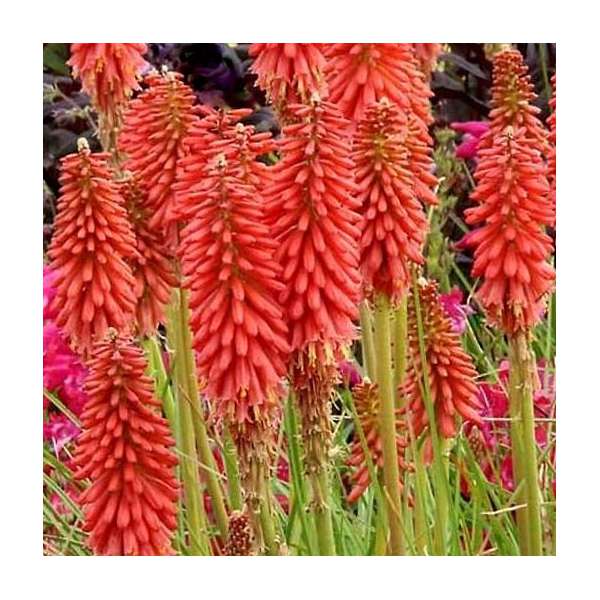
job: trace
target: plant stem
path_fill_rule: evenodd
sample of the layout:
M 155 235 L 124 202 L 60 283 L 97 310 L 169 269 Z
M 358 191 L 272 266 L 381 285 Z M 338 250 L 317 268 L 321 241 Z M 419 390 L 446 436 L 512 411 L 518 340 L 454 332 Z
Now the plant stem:
M 388 523 L 390 531 L 390 550 L 392 555 L 404 555 L 404 543 L 402 529 L 400 479 L 396 439 L 395 400 L 391 354 L 390 317 L 390 305 L 388 296 L 380 295 L 376 301 L 374 322 L 375 326 L 376 378 L 380 397 L 379 429 L 382 441 L 384 485 L 384 495 L 387 500 Z
M 184 351 L 182 340 L 179 315 L 180 295 L 177 288 L 173 292 L 173 301 L 167 310 L 169 342 L 175 352 L 173 361 L 176 396 L 178 401 L 179 417 L 179 434 L 178 438 L 180 454 L 181 472 L 183 482 L 185 503 L 190 539 L 190 553 L 194 555 L 209 555 L 209 548 L 204 507 L 200 493 L 200 485 L 194 428 L 192 422 L 192 410 L 186 398 L 186 381 L 183 355 Z
M 179 296 L 179 311 L 180 327 L 188 403 L 192 412 L 192 422 L 194 429 L 196 444 L 200 457 L 202 471 L 206 481 L 208 491 L 211 498 L 213 511 L 219 532 L 224 539 L 226 539 L 228 530 L 228 519 L 216 465 L 209 440 L 199 394 L 192 343 L 191 332 L 189 326 L 189 313 L 186 290 L 181 290 Z
M 529 332 L 519 332 L 509 338 L 510 378 L 510 404 L 512 423 L 512 450 L 516 477 L 514 485 L 519 486 L 520 481 L 524 481 L 524 498 L 528 507 L 519 511 L 527 517 L 518 521 L 520 540 L 528 542 L 526 547 L 521 549 L 522 554 L 535 555 L 542 555 L 542 529 L 540 492 L 538 482 L 537 448 L 535 434 L 533 384 L 535 373 L 535 363 L 529 342 Z
M 296 413 L 292 394 L 290 394 L 285 406 L 285 427 L 288 443 L 288 452 L 293 490 L 293 500 L 298 503 L 298 513 L 301 525 L 309 552 L 314 556 L 317 552 L 317 545 L 313 525 L 306 516 L 306 506 L 307 496 L 306 483 L 301 461 L 301 452 L 299 442 L 300 436 L 298 432 Z
M 365 370 L 365 374 L 372 380 L 375 378 L 375 354 L 371 312 L 367 301 L 366 300 L 361 303 L 360 308 L 361 335 L 363 355 L 363 366 Z
M 228 425 L 224 428 L 223 451 L 223 455 L 227 479 L 229 502 L 231 509 L 237 511 L 242 510 L 243 504 L 243 499 L 240 481 L 240 477 L 237 459 L 237 453 Z
M 311 474 L 309 478 L 311 485 L 313 495 L 312 499 L 313 507 L 313 512 L 315 520 L 319 550 L 320 555 L 325 556 L 335 556 L 336 554 L 331 511 L 331 505 L 329 479 L 326 465 L 322 465 L 324 467 L 317 472 Z
M 396 392 L 403 385 L 406 372 L 406 351 L 407 329 L 407 297 L 403 296 L 395 315 L 394 325 L 394 363 L 395 367 L 394 372 L 394 384 Z M 403 407 L 405 403 L 405 399 L 404 394 L 396 394 L 398 399 L 397 403 L 399 408 Z

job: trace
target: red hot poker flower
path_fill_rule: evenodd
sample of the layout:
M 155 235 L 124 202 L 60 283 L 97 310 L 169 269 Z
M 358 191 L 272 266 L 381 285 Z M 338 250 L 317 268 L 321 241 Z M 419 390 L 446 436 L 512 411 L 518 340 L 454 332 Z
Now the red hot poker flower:
M 193 216 L 199 200 L 198 192 L 207 186 L 205 176 L 206 166 L 216 160 L 217 155 L 226 151 L 231 157 L 232 148 L 235 155 L 235 146 L 230 143 L 235 136 L 235 125 L 242 119 L 250 115 L 252 111 L 248 109 L 238 109 L 229 111 L 215 110 L 209 107 L 200 106 L 198 111 L 203 114 L 203 118 L 196 121 L 192 124 L 183 142 L 185 155 L 178 161 L 177 166 L 176 181 L 173 187 L 175 194 L 175 212 L 179 221 L 188 222 Z
M 373 44 L 330 44 L 326 50 L 327 64 L 326 71 L 330 94 L 329 101 L 339 104 L 344 115 L 358 122 L 363 116 L 367 106 L 385 97 L 407 112 L 412 112 L 425 128 L 433 121 L 428 100 L 432 95 L 417 64 L 412 44 Z
M 325 83 L 324 75 L 325 59 L 323 53 L 323 44 L 271 43 L 257 43 L 250 46 L 249 55 L 255 59 L 251 69 L 258 77 L 258 84 L 266 93 L 271 102 L 280 110 L 288 104 L 303 102 L 308 102 L 313 93 L 317 93 L 320 97 L 325 97 L 327 87 Z
M 421 70 L 427 78 L 435 68 L 439 57 L 442 51 L 442 44 L 438 43 L 413 43 L 412 45 Z
M 480 159 L 475 174 L 477 185 L 471 196 L 480 205 L 465 211 L 467 224 L 481 226 L 465 238 L 465 244 L 474 248 L 473 276 L 485 278 L 478 294 L 490 320 L 509 334 L 532 327 L 540 318 L 543 312 L 543 299 L 553 285 L 554 271 L 546 261 L 552 252 L 552 241 L 544 231 L 544 226 L 552 224 L 553 212 L 548 198 L 549 188 L 546 176 L 546 166 L 539 151 L 533 147 L 525 129 L 513 131 L 509 128 L 505 134 L 494 138 L 492 146 L 480 151 Z
M 298 122 L 285 127 L 280 149 L 283 157 L 272 170 L 273 180 L 266 193 L 272 234 L 278 245 L 277 260 L 282 264 L 285 287 L 280 298 L 285 307 L 290 328 L 292 352 L 303 352 L 315 347 L 335 349 L 349 342 L 355 335 L 353 322 L 358 316 L 357 305 L 360 298 L 361 279 L 358 267 L 359 213 L 360 203 L 354 198 L 353 167 L 348 139 L 348 123 L 332 103 L 315 101 L 310 106 L 291 105 L 290 112 Z
M 492 143 L 493 138 L 505 132 L 506 128 L 510 126 L 514 129 L 525 128 L 526 136 L 542 154 L 546 154 L 548 145 L 546 131 L 538 116 L 540 109 L 532 104 L 536 97 L 528 70 L 521 53 L 514 49 L 508 49 L 495 54 L 493 61 L 493 81 L 490 120 L 490 132 L 481 140 L 481 147 L 489 147 Z
M 111 334 L 107 339 L 96 344 L 89 365 L 90 371 L 85 385 L 89 399 L 82 415 L 83 433 L 78 437 L 75 461 L 78 479 L 90 478 L 91 484 L 79 497 L 85 513 L 84 529 L 90 533 L 88 544 L 96 555 L 164 555 L 173 553 L 170 540 L 176 528 L 178 484 L 173 472 L 177 460 L 171 448 L 174 444 L 167 422 L 160 414 L 160 402 L 153 396 L 153 382 L 145 373 L 147 365 L 142 351 L 128 338 Z
M 127 261 L 136 257 L 135 239 L 122 198 L 107 166 L 108 153 L 91 154 L 86 142 L 81 140 L 79 153 L 63 157 L 61 165 L 61 188 L 54 234 L 48 253 L 51 260 L 51 267 L 56 273 L 56 294 L 51 308 L 57 311 L 56 323 L 71 340 L 74 346 L 84 352 L 90 349 L 94 339 L 101 339 L 109 327 L 125 332 L 133 320 L 136 303 L 134 291 L 135 281 Z
M 375 467 L 382 468 L 384 459 L 381 438 L 379 432 L 379 396 L 376 384 L 365 381 L 356 385 L 352 391 L 356 412 L 361 425 L 372 462 Z M 351 476 L 352 488 L 347 498 L 349 503 L 354 503 L 364 494 L 371 482 L 369 471 L 364 449 L 359 436 L 356 435 L 351 447 L 351 453 L 347 461 L 347 465 L 354 468 Z M 405 435 L 400 433 L 405 429 L 406 423 L 398 415 L 396 425 L 397 435 L 396 442 L 400 472 L 411 471 L 413 467 L 405 461 L 405 452 L 408 442 Z M 400 485 L 402 490 L 402 481 Z
M 284 289 L 279 281 L 280 267 L 273 258 L 277 246 L 263 220 L 262 200 L 255 187 L 243 181 L 242 168 L 222 155 L 204 169 L 206 185 L 195 193 L 194 201 L 198 204 L 191 222 L 183 229 L 180 249 L 185 286 L 190 290 L 191 327 L 194 333 L 194 342 L 199 354 L 198 365 L 199 375 L 206 380 L 206 395 L 217 403 L 219 412 L 230 420 L 243 423 L 255 413 L 266 412 L 278 402 L 281 379 L 286 373 L 285 361 L 288 350 L 287 329 L 277 297 Z
M 454 331 L 451 321 L 446 314 L 440 301 L 436 283 L 420 280 L 419 296 L 424 335 L 429 387 L 439 433 L 447 439 L 456 435 L 456 418 L 460 416 L 481 425 L 479 400 L 475 383 L 476 373 L 470 357 L 462 348 L 459 335 Z M 424 370 L 419 347 L 418 328 L 414 292 L 409 295 L 408 312 L 408 347 L 412 367 L 408 372 L 404 390 L 412 411 L 415 436 L 419 435 L 428 424 L 429 420 L 421 390 Z
M 143 208 L 147 205 L 139 180 L 133 175 L 129 174 L 120 184 L 120 189 L 125 202 L 134 231 L 136 240 L 137 254 L 130 262 L 135 282 L 135 295 L 137 299 L 136 319 L 139 335 L 150 335 L 155 331 L 159 324 L 164 322 L 165 308 L 170 301 L 172 288 L 178 284 L 173 267 L 173 261 L 161 231 L 150 229 L 148 225 L 147 209 Z
M 361 267 L 368 296 L 378 292 L 385 294 L 395 302 L 404 295 L 410 280 L 410 263 L 423 264 L 422 249 L 428 227 L 426 216 L 415 192 L 415 177 L 410 167 L 409 152 L 406 146 L 406 140 L 409 135 L 407 118 L 401 110 L 385 99 L 368 107 L 364 117 L 359 124 L 354 143 L 354 158 L 356 165 L 356 182 L 359 189 L 358 198 L 362 201 L 363 223 L 361 239 Z
M 193 91 L 181 81 L 181 75 L 174 73 L 159 74 L 151 73 L 145 80 L 149 87 L 139 97 L 132 101 L 125 115 L 123 129 L 119 137 L 119 149 L 127 155 L 123 167 L 137 175 L 143 188 L 150 216 L 148 226 L 153 229 L 167 226 L 175 220 L 173 184 L 175 180 L 177 163 L 186 154 L 183 140 L 196 120 Z
M 149 65 L 143 57 L 147 50 L 146 44 L 136 43 L 76 43 L 71 45 L 71 57 L 67 63 L 72 67 L 74 76 L 81 78 L 83 90 L 90 95 L 92 101 L 99 111 L 106 114 L 113 114 L 127 102 L 132 92 L 139 89 L 138 77 Z
M 550 133 L 549 138 L 550 146 L 548 154 L 548 174 L 551 187 L 551 201 L 554 213 L 553 222 L 554 227 L 556 223 L 556 75 L 552 76 L 553 95 L 549 102 L 550 107 L 552 111 L 547 122 L 550 129 Z

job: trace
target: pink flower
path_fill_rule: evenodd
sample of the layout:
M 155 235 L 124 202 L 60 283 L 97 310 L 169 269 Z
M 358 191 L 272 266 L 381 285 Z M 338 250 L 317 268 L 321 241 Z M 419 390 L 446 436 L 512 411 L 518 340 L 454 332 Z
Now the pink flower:
M 459 288 L 455 287 L 448 293 L 439 295 L 444 311 L 451 320 L 453 330 L 457 333 L 461 334 L 465 331 L 467 316 L 473 314 L 474 310 L 467 304 L 462 304 L 463 300 L 463 293 Z
M 338 363 L 338 371 L 342 378 L 343 383 L 351 390 L 354 386 L 362 382 L 362 377 L 358 369 L 357 365 L 353 361 L 347 360 L 343 360 Z
M 43 440 L 51 443 L 54 449 L 55 454 L 58 456 L 63 447 L 76 438 L 80 431 L 78 427 L 68 419 L 65 415 L 58 414 L 51 416 L 48 422 L 44 423 L 43 430 Z
M 463 133 L 462 142 L 456 147 L 456 157 L 464 159 L 476 159 L 478 146 L 481 137 L 489 130 L 489 122 L 483 121 L 468 121 L 466 122 L 455 122 L 451 123 L 451 128 L 458 132 Z

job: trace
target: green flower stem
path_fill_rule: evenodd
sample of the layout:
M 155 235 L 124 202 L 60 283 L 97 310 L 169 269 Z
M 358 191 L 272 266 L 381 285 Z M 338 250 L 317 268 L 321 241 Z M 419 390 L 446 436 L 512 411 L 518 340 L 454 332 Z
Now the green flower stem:
M 360 304 L 360 320 L 362 337 L 361 335 L 363 354 L 363 366 L 365 370 L 365 373 L 372 381 L 375 376 L 375 354 L 371 312 L 366 300 Z
M 210 554 L 204 507 L 200 492 L 200 485 L 198 463 L 196 449 L 196 444 L 191 407 L 185 396 L 186 392 L 186 382 L 184 362 L 182 358 L 184 351 L 182 340 L 179 315 L 180 303 L 179 290 L 174 290 L 172 304 L 167 308 L 168 324 L 168 338 L 170 346 L 174 349 L 174 377 L 179 416 L 178 450 L 180 451 L 180 463 L 184 492 L 184 498 L 190 538 L 190 553 L 194 555 L 206 555 Z
M 225 468 L 227 475 L 227 479 L 229 503 L 232 510 L 241 511 L 243 507 L 243 499 L 237 455 L 236 449 L 228 425 L 224 427 L 223 454 Z
M 320 470 L 310 475 L 309 480 L 311 485 L 312 493 L 313 512 L 315 520 L 319 550 L 320 555 L 325 556 L 336 556 L 335 542 L 333 530 L 329 479 L 327 469 L 327 465 L 324 464 Z
M 390 531 L 390 553 L 394 555 L 401 555 L 405 554 L 402 528 L 400 480 L 396 439 L 395 398 L 391 354 L 390 315 L 390 306 L 389 299 L 384 294 L 377 298 L 374 317 L 375 334 L 376 372 L 376 381 L 378 385 L 380 400 L 379 428 L 382 441 L 383 461 L 384 496 L 387 500 L 388 523 Z
M 514 458 L 515 482 L 516 487 L 524 481 L 524 491 L 518 502 L 525 500 L 527 509 L 520 509 L 521 517 L 517 521 L 522 554 L 543 555 L 542 536 L 541 503 L 538 479 L 539 475 L 535 434 L 533 387 L 535 372 L 535 362 L 530 348 L 528 332 L 520 332 L 509 338 L 509 353 L 510 367 L 509 386 L 511 419 L 512 453 Z
M 223 492 L 218 477 L 218 472 L 210 444 L 200 400 L 192 343 L 191 332 L 189 326 L 189 313 L 186 290 L 181 290 L 179 294 L 179 313 L 182 350 L 182 355 L 184 360 L 185 382 L 188 402 L 187 403 L 192 413 L 192 424 L 194 429 L 196 445 L 200 458 L 202 471 L 212 503 L 213 513 L 221 536 L 226 540 L 228 529 L 228 518 L 223 497 Z
M 260 499 L 259 503 L 260 511 L 260 525 L 262 532 L 263 539 L 265 544 L 268 555 L 275 556 L 280 554 L 280 545 L 276 531 L 273 512 L 271 504 L 271 496 L 269 486 L 269 482 L 266 473 L 261 468 L 259 481 Z
M 407 330 L 407 297 L 404 295 L 395 314 L 394 325 L 394 386 L 397 391 L 403 383 L 406 372 L 406 352 Z M 398 407 L 403 407 L 405 402 L 404 394 L 396 394 Z
M 173 390 L 169 384 L 169 378 L 163 362 L 162 353 L 162 349 L 156 335 L 145 339 L 143 342 L 143 346 L 148 358 L 151 375 L 154 379 L 156 392 L 158 396 L 162 401 L 163 409 L 169 423 L 177 448 L 181 448 L 181 442 L 179 418 L 177 407 L 173 394 Z M 178 550 L 181 550 L 181 546 L 185 530 L 183 519 L 183 505 L 181 496 L 178 501 L 178 536 L 176 536 L 175 543 Z M 181 481 L 181 469 L 179 465 L 176 468 L 176 477 Z
M 298 504 L 298 513 L 302 529 L 307 546 L 311 555 L 317 555 L 317 544 L 313 525 L 307 517 L 306 510 L 307 496 L 307 483 L 305 479 L 301 458 L 302 454 L 300 446 L 300 435 L 298 431 L 298 426 L 293 396 L 291 392 L 285 406 L 285 430 L 287 435 L 288 447 L 288 454 L 290 463 L 291 479 L 293 494 L 293 501 Z
M 416 269 L 413 269 L 413 288 L 420 359 L 422 370 L 422 394 L 428 417 L 430 434 L 433 446 L 434 458 L 433 473 L 434 493 L 436 513 L 434 547 L 435 553 L 442 556 L 447 554 L 448 517 L 449 511 L 449 485 L 443 457 L 443 450 L 439 435 L 429 382 L 429 371 L 426 352 L 425 335 L 421 310 L 418 279 Z

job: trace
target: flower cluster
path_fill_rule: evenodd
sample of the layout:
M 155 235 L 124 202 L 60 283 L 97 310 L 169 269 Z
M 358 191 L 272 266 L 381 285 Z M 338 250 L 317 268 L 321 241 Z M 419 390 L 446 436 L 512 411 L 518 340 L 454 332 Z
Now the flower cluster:
M 176 502 L 178 498 L 178 484 L 173 472 L 177 460 L 171 448 L 174 444 L 167 422 L 159 413 L 160 402 L 154 397 L 152 380 L 145 374 L 147 366 L 142 350 L 135 346 L 131 339 L 109 332 L 108 338 L 95 344 L 85 388 L 89 399 L 81 416 L 83 433 L 78 437 L 75 458 L 78 479 L 90 479 L 91 485 L 81 494 L 79 501 L 85 509 L 84 531 L 90 532 L 88 543 L 96 555 L 163 555 L 172 553 L 170 539 L 176 527 Z
M 424 372 L 428 375 L 427 382 L 439 432 L 445 438 L 453 437 L 457 434 L 456 421 L 458 416 L 476 423 L 481 423 L 475 378 L 477 374 L 470 358 L 462 348 L 458 334 L 454 331 L 453 327 L 440 302 L 436 283 L 420 280 L 418 300 L 413 293 L 409 296 L 408 319 L 408 342 L 411 365 L 403 391 L 409 402 L 412 413 L 414 433 L 418 436 L 428 424 L 429 420 L 422 392 Z M 422 363 L 417 310 L 417 300 L 419 304 L 424 340 L 426 365 Z
M 363 223 L 361 238 L 361 266 L 365 287 L 369 296 L 376 292 L 385 294 L 395 302 L 405 294 L 410 278 L 410 263 L 423 264 L 422 250 L 428 226 L 426 217 L 416 192 L 414 172 L 410 169 L 410 153 L 407 147 L 409 132 L 408 118 L 398 107 L 385 99 L 368 107 L 355 135 L 354 156 L 358 198 L 362 204 Z
M 56 311 L 56 324 L 70 339 L 73 346 L 84 352 L 89 351 L 94 339 L 101 339 L 110 326 L 124 332 L 130 328 L 135 312 L 134 277 L 127 261 L 136 257 L 135 238 L 124 203 L 107 164 L 109 153 L 92 154 L 84 140 L 78 152 L 62 158 L 61 188 L 54 234 L 48 252 L 55 275 L 56 294 L 50 308 Z
M 379 431 L 379 397 L 377 386 L 369 382 L 362 382 L 355 386 L 352 393 L 356 412 L 364 435 L 370 458 L 374 467 L 383 468 L 383 454 L 381 437 Z M 371 479 L 364 447 L 359 435 L 355 435 L 346 464 L 354 469 L 351 475 L 352 487 L 347 497 L 348 503 L 354 503 L 362 496 L 371 483 Z M 405 459 L 405 451 L 408 444 L 407 436 L 402 432 L 407 428 L 398 408 L 397 413 L 396 428 L 397 434 L 396 443 L 398 455 L 398 462 L 401 475 L 408 471 L 412 470 L 412 466 Z M 400 482 L 401 490 L 403 487 L 402 482 Z
M 324 44 L 272 43 L 258 43 L 251 45 L 249 53 L 254 59 L 251 69 L 258 77 L 258 84 L 266 93 L 269 100 L 277 107 L 280 112 L 285 112 L 286 105 L 302 102 L 307 103 L 313 94 L 324 97 L 327 89 L 325 84 L 324 71 L 326 61 L 323 52 Z
M 193 107 L 194 99 L 193 91 L 181 81 L 181 75 L 171 72 L 160 74 L 153 72 L 145 78 L 146 90 L 130 103 L 124 117 L 124 125 L 119 137 L 119 149 L 125 154 L 124 168 L 137 175 L 145 198 L 144 208 L 148 211 L 148 226 L 152 229 L 164 229 L 175 221 L 173 184 L 175 180 L 177 164 L 185 154 L 184 138 L 197 118 Z
M 482 148 L 475 176 L 477 186 L 471 196 L 479 205 L 466 211 L 466 222 L 471 225 L 480 225 L 464 239 L 466 245 L 474 248 L 474 260 L 472 276 L 484 278 L 478 295 L 492 322 L 510 334 L 533 326 L 542 317 L 544 296 L 551 290 L 554 279 L 554 269 L 546 262 L 552 251 L 552 241 L 542 228 L 552 223 L 553 212 L 548 198 L 549 188 L 546 176 L 546 165 L 539 151 L 531 145 L 525 129 L 516 129 L 494 138 L 490 147 Z
M 106 114 L 114 114 L 117 109 L 125 105 L 133 91 L 139 89 L 138 76 L 150 66 L 143 58 L 147 51 L 146 44 L 138 43 L 73 43 L 71 47 L 71 57 L 68 63 L 72 68 L 74 76 L 81 79 L 83 90 L 90 95 L 92 101 L 99 111 Z

